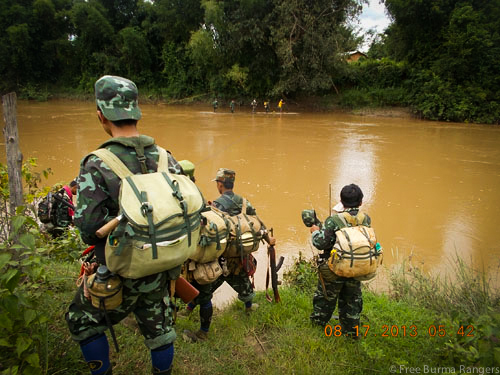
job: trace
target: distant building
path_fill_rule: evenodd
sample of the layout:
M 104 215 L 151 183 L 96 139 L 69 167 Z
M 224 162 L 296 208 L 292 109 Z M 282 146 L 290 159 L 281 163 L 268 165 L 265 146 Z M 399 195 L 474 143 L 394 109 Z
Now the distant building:
M 362 57 L 367 58 L 367 56 L 366 54 L 359 51 L 354 51 L 350 52 L 347 52 L 346 55 L 346 61 L 349 62 L 353 62 L 357 61 Z

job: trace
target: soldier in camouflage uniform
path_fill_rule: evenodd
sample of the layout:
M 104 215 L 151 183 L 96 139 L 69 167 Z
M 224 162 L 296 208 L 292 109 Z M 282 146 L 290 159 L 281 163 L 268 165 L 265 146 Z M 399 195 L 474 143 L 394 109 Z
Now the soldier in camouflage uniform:
M 246 312 L 249 313 L 259 305 L 251 303 L 255 295 L 253 286 L 249 276 L 245 270 L 240 258 L 226 258 L 229 275 L 222 275 L 215 281 L 209 284 L 201 285 L 194 281 L 190 283 L 200 291 L 199 295 L 191 302 L 187 306 L 187 310 L 189 314 L 197 305 L 200 305 L 200 329 L 195 332 L 185 329 L 184 334 L 193 342 L 206 339 L 207 337 L 213 313 L 212 302 L 213 293 L 226 281 L 238 294 L 238 298 L 244 303 Z M 235 176 L 235 171 L 222 168 L 217 171 L 216 177 L 213 181 L 217 181 L 217 188 L 221 196 L 214 201 L 212 205 L 224 212 L 234 215 L 240 214 L 243 206 L 243 198 L 233 192 Z M 247 264 L 251 263 L 255 271 L 256 261 L 252 255 L 247 255 L 244 260 Z M 247 200 L 246 215 L 255 215 L 256 211 Z M 270 243 L 275 244 L 276 240 L 270 236 Z
M 55 199 L 54 204 L 53 213 L 54 211 L 53 221 L 49 227 L 48 231 L 53 237 L 57 237 L 63 234 L 66 228 L 73 224 L 74 210 L 60 201 L 61 199 L 73 206 L 73 197 L 77 191 L 77 183 L 74 179 L 69 185 L 64 185 L 56 194 L 60 199 Z
M 255 295 L 250 278 L 245 270 L 240 258 L 227 258 L 227 266 L 230 274 L 226 276 L 222 275 L 212 285 L 212 294 L 226 281 L 238 294 L 238 298 L 245 304 L 246 311 L 249 312 L 258 307 L 256 304 L 252 305 L 252 301 Z M 217 184 L 217 188 L 221 196 L 212 202 L 216 208 L 231 215 L 237 215 L 241 213 L 243 202 L 243 198 L 233 192 L 235 177 L 235 172 L 228 169 L 220 168 L 218 171 L 214 180 Z M 246 215 L 255 215 L 256 211 L 247 200 Z M 252 255 L 248 255 L 244 260 L 249 264 L 253 262 L 256 266 L 256 260 Z
M 313 299 L 313 311 L 310 317 L 313 324 L 325 326 L 331 318 L 338 301 L 339 311 L 339 319 L 343 335 L 348 335 L 352 337 L 357 337 L 355 327 L 360 325 L 360 316 L 363 305 L 361 286 L 361 282 L 352 278 L 340 277 L 335 275 L 329 268 L 327 262 L 336 240 L 335 232 L 340 229 L 335 214 L 326 219 L 324 225 L 321 229 L 316 224 L 310 228 L 312 235 L 312 243 L 318 249 L 323 251 L 319 266 L 319 280 Z M 342 205 L 336 205 L 338 212 L 344 211 L 354 216 L 358 214 L 360 205 L 362 204 L 363 194 L 360 188 L 354 184 L 343 187 L 340 196 Z M 363 225 L 370 226 L 370 218 L 366 215 Z
M 156 171 L 159 154 L 153 138 L 139 134 L 136 125 L 141 116 L 141 112 L 138 106 L 138 93 L 136 85 L 128 79 L 114 76 L 104 76 L 95 83 L 97 114 L 103 128 L 112 138 L 99 147 L 111 150 L 133 173 L 147 173 Z M 117 324 L 130 313 L 134 313 L 140 330 L 145 339 L 145 345 L 150 349 L 153 369 L 153 374 L 170 374 L 174 353 L 173 342 L 176 338 L 168 294 L 170 280 L 177 278 L 180 273 L 180 267 L 175 269 L 138 279 L 122 279 L 123 287 L 123 303 L 117 308 L 107 312 L 112 324 Z M 120 186 L 120 180 L 100 158 L 91 154 L 83 159 L 81 165 L 75 223 L 80 230 L 82 238 L 86 243 L 95 245 L 95 251 L 98 264 L 105 264 L 104 250 L 106 239 L 101 239 L 96 236 L 96 230 L 118 215 L 119 208 L 118 201 Z M 104 332 L 107 328 L 103 311 L 92 306 L 91 302 L 84 295 L 84 289 L 80 287 L 66 314 L 66 318 L 72 338 L 79 343 L 84 357 L 90 368 L 92 374 L 111 374 L 112 369 L 109 358 L 109 345 Z M 175 159 L 168 153 L 169 170 L 173 173 L 182 174 L 182 169 Z

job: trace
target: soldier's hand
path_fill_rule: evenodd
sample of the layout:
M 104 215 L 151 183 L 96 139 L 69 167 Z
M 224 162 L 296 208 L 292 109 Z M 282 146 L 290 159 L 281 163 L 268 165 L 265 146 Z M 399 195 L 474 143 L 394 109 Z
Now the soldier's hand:
M 319 226 L 315 225 L 312 225 L 310 228 L 310 233 L 312 233 L 317 230 L 320 230 Z
M 270 236 L 269 239 L 268 243 L 270 246 L 274 246 L 276 244 L 276 240 L 275 238 Z

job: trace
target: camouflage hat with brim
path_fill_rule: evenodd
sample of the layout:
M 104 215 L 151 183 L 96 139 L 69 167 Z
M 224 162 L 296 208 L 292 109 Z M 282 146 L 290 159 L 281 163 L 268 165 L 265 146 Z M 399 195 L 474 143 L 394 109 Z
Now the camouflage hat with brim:
M 138 105 L 138 90 L 135 84 L 131 81 L 123 77 L 106 75 L 97 80 L 95 84 L 96 103 L 105 117 L 110 121 L 127 120 L 125 119 L 139 120 L 142 115 Z
M 217 181 L 222 182 L 229 181 L 234 182 L 235 180 L 235 172 L 232 170 L 227 169 L 223 168 L 220 168 L 217 172 L 215 179 L 211 181 Z

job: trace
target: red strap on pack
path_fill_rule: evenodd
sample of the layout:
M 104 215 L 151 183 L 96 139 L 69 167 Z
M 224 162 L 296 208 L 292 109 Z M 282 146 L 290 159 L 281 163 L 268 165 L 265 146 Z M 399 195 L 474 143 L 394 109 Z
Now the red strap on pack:
M 86 250 L 83 251 L 82 256 L 85 256 L 86 255 L 95 248 L 95 245 L 93 245 L 89 246 Z

